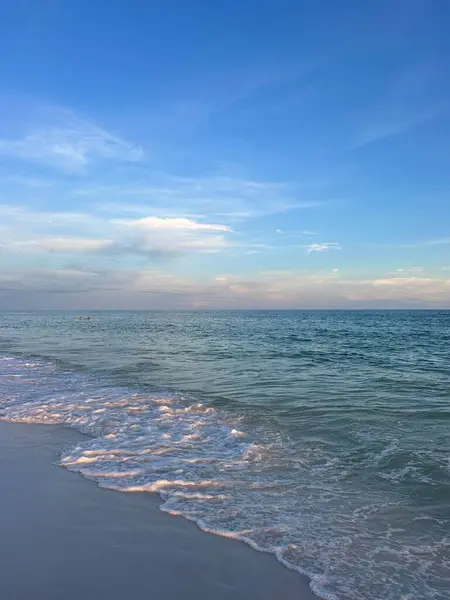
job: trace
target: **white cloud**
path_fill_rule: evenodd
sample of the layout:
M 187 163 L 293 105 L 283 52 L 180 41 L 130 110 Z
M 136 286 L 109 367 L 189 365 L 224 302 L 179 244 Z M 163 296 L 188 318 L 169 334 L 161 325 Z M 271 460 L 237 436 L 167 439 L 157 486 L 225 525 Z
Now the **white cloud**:
M 219 252 L 232 245 L 229 237 L 232 232 L 230 226 L 217 223 L 201 222 L 185 218 L 163 218 L 151 216 L 138 219 L 102 219 L 81 213 L 36 213 L 21 207 L 0 206 L 1 230 L 1 245 L 4 251 L 18 252 L 67 254 L 68 253 L 87 253 L 114 256 L 136 255 L 154 259 L 195 252 L 208 254 Z
M 401 273 L 412 274 L 419 274 L 424 272 L 424 267 L 416 266 L 417 267 L 402 268 L 396 269 L 395 274 Z
M 322 252 L 330 250 L 341 250 L 342 248 L 339 242 L 327 242 L 325 243 L 317 243 L 311 244 L 306 247 L 307 249 L 307 253 L 309 254 L 315 252 Z
M 316 232 L 308 230 L 303 230 L 299 232 L 293 231 L 285 231 L 280 229 L 276 229 L 276 233 L 281 234 L 297 235 L 308 236 L 312 236 L 316 235 Z
M 228 245 L 232 245 L 224 235 L 233 232 L 229 226 L 215 223 L 202 223 L 186 218 L 161 218 L 152 216 L 134 220 L 114 221 L 112 223 L 119 226 L 117 237 L 119 247 L 138 253 L 143 253 L 156 250 L 160 252 L 179 253 L 194 251 L 205 253 L 216 253 L 224 249 Z
M 226 225 L 217 224 L 199 223 L 191 219 L 183 218 L 171 218 L 167 217 L 163 218 L 152 216 L 154 217 L 146 217 L 139 219 L 126 222 L 129 226 L 139 228 L 152 230 L 183 231 L 212 231 L 231 232 L 231 228 Z
M 143 155 L 142 149 L 131 143 L 82 118 L 71 111 L 55 107 L 51 111 L 47 110 L 42 123 L 38 120 L 19 138 L 0 139 L 0 154 L 14 158 L 28 160 L 66 171 L 80 171 L 93 162 L 108 160 L 123 161 L 137 161 L 142 159 Z

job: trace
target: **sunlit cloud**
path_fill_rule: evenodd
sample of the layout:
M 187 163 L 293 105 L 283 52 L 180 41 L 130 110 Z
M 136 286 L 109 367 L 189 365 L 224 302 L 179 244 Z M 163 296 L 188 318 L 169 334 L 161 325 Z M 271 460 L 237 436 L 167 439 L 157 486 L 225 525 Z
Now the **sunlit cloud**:
M 331 250 L 341 250 L 342 248 L 341 244 L 337 242 L 328 242 L 324 243 L 314 243 L 307 246 L 307 253 L 310 254 L 316 252 L 323 252 Z
M 200 223 L 191 219 L 183 218 L 171 218 L 167 217 L 163 218 L 155 217 L 145 217 L 140 219 L 121 222 L 131 227 L 152 230 L 183 231 L 215 231 L 228 232 L 232 231 L 230 226 L 218 224 Z

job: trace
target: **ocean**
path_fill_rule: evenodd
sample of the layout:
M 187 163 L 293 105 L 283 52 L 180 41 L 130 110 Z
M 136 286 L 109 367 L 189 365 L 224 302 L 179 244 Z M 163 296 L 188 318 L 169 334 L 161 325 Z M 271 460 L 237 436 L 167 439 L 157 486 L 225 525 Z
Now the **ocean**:
M 161 510 L 190 519 L 209 532 L 243 540 L 256 549 L 274 554 L 284 565 L 310 577 L 312 591 L 329 600 L 448 600 L 450 591 L 450 311 L 369 311 L 95 312 L 80 320 L 75 312 L 1 313 L 0 318 L 0 420 L 60 424 L 88 433 L 89 438 L 63 450 L 59 465 L 96 481 L 100 486 L 124 492 L 147 491 L 161 495 Z

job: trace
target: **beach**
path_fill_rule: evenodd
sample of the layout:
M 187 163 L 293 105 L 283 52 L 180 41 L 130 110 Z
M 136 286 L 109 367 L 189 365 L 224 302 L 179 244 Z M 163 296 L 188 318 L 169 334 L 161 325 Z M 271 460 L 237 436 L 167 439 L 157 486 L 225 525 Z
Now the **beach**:
M 109 600 L 150 598 L 154 600 L 168 600 L 182 597 L 187 599 L 248 600 L 313 600 L 307 581 L 296 573 L 285 568 L 271 555 L 254 551 L 244 543 L 204 533 L 189 521 L 159 511 L 160 499 L 155 493 L 120 493 L 99 488 L 94 482 L 54 465 L 64 447 L 83 438 L 82 434 L 61 426 L 0 423 L 0 459 L 2 479 L 0 498 L 0 599 L 5 600 L 92 600 L 105 597 Z
M 449 312 L 226 312 L 222 313 L 98 312 L 80 326 L 77 313 L 4 313 L 0 338 L 0 455 L 2 463 L 1 538 L 10 541 L 1 551 L 0 599 L 126 597 L 178 598 L 183 591 L 201 598 L 311 598 L 311 593 L 325 600 L 448 600 L 450 573 L 448 557 L 450 472 L 449 467 L 448 351 Z

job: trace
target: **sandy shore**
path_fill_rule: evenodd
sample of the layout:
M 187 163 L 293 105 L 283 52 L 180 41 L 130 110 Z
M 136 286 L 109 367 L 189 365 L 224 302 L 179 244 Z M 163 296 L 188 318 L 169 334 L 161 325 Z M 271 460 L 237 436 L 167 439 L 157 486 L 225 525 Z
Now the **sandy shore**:
M 286 569 L 272 556 L 256 552 L 242 543 L 203 533 L 192 523 L 160 512 L 158 497 L 148 494 L 126 494 L 100 489 L 95 483 L 53 465 L 62 447 L 82 437 L 77 432 L 56 426 L 0 423 L 0 596 L 1 600 L 97 600 L 102 597 L 111 600 L 135 599 L 168 600 L 183 598 L 202 600 L 315 600 L 306 581 L 297 574 Z

